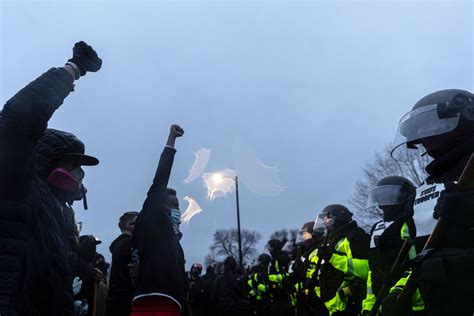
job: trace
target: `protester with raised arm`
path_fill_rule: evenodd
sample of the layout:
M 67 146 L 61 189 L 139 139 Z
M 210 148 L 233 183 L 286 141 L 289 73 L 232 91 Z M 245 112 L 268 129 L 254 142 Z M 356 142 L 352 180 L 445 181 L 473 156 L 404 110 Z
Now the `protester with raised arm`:
M 72 315 L 72 295 L 71 257 L 77 242 L 78 234 L 71 205 L 73 201 L 82 199 L 86 191 L 81 183 L 84 177 L 83 165 L 98 165 L 98 159 L 84 154 L 85 150 L 84 144 L 72 134 L 47 128 L 48 121 L 74 88 L 73 82 L 88 72 L 98 71 L 101 67 L 102 61 L 91 47 L 82 41 L 73 47 L 73 56 L 64 67 L 52 68 L 22 89 L 5 104 L 0 117 L 0 315 Z
M 136 294 L 133 301 L 132 315 L 142 315 L 145 311 L 154 315 L 179 315 L 184 306 L 184 302 L 186 294 L 186 279 L 184 254 L 179 241 L 182 235 L 179 230 L 180 218 L 179 202 L 175 190 L 168 188 L 168 183 L 176 150 L 174 147 L 176 138 L 181 137 L 184 133 L 183 129 L 177 125 L 172 125 L 170 131 L 167 143 L 161 155 L 152 185 L 149 190 L 141 211 L 137 217 L 132 240 L 133 252 L 132 256 L 139 259 L 139 272 L 136 281 Z

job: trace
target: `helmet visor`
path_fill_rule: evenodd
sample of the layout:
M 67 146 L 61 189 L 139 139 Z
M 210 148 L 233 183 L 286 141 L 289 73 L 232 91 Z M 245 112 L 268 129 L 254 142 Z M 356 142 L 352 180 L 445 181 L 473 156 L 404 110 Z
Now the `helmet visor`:
M 406 200 L 406 194 L 402 192 L 402 187 L 398 185 L 382 185 L 376 187 L 369 192 L 366 209 L 376 207 L 395 205 L 403 204 Z
M 326 229 L 332 227 L 335 221 L 335 218 L 333 217 L 329 217 L 329 216 L 328 212 L 321 212 L 318 216 L 315 222 L 315 225 L 313 230 L 315 231 L 319 228 L 317 227 L 323 227 Z
M 297 236 L 296 241 L 295 239 L 295 244 L 296 246 L 300 246 L 305 244 L 305 240 L 304 240 L 302 232 L 301 234 L 300 232 Z
M 314 223 L 313 230 L 313 231 L 317 231 L 323 229 L 325 229 L 325 226 L 323 224 L 323 219 L 325 214 L 328 214 L 326 213 L 322 213 L 318 214 Z
M 391 154 L 394 159 L 399 161 L 403 161 L 403 158 L 408 156 L 405 151 L 407 147 L 403 145 L 429 137 L 447 133 L 455 129 L 458 125 L 460 118 L 460 113 L 456 113 L 449 117 L 440 119 L 438 115 L 438 104 L 431 104 L 433 105 L 424 106 L 413 110 L 403 116 L 400 121 L 394 143 L 394 147 Z
M 291 253 L 295 249 L 294 244 L 292 241 L 287 241 L 283 247 L 282 246 L 282 251 L 286 253 Z

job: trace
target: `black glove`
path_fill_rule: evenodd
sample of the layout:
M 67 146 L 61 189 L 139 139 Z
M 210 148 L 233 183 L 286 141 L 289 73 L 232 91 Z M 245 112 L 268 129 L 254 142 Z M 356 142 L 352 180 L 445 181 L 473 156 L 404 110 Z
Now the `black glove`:
M 333 249 L 328 246 L 321 246 L 318 250 L 317 254 L 318 258 L 319 258 L 325 261 L 325 262 L 329 261 L 332 256 L 333 253 Z
M 73 50 L 73 57 L 67 61 L 74 63 L 79 69 L 81 76 L 85 75 L 87 71 L 94 72 L 98 71 L 101 67 L 102 61 L 98 56 L 95 50 L 90 46 L 86 43 L 82 41 L 75 43 Z
M 382 315 L 387 316 L 393 316 L 408 315 L 411 308 L 411 303 L 402 297 L 398 297 L 402 291 L 402 288 L 396 288 L 384 298 L 381 304 L 381 309 Z
M 433 217 L 437 220 L 440 216 L 449 223 L 459 226 L 466 227 L 474 227 L 474 190 L 460 190 L 458 185 L 452 182 L 445 184 L 446 189 L 442 191 L 435 207 Z

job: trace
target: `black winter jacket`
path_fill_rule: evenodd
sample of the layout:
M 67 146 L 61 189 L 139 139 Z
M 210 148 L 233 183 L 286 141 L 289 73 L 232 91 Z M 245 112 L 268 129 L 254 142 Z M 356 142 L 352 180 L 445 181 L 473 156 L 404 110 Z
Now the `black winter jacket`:
M 170 298 L 179 304 L 182 309 L 185 300 L 187 283 L 186 278 L 184 254 L 177 235 L 174 233 L 170 216 L 165 211 L 167 196 L 166 190 L 168 183 L 175 153 L 175 148 L 165 147 L 161 155 L 158 167 L 152 185 L 149 190 L 142 209 L 137 218 L 132 239 L 132 247 L 138 251 L 139 261 L 139 274 L 137 279 L 135 299 L 143 295 L 154 294 Z
M 42 165 L 36 165 L 37 146 L 42 144 L 43 162 L 50 161 L 53 157 L 48 156 L 48 144 L 48 140 L 54 133 L 45 133 L 48 121 L 66 97 L 73 89 L 73 80 L 63 68 L 52 68 L 21 90 L 4 105 L 0 118 L 0 315 L 72 315 L 72 281 L 70 269 L 70 258 L 72 251 L 72 237 L 75 233 L 73 210 L 60 204 L 46 183 L 44 176 L 47 172 Z
M 245 288 L 243 280 L 234 273 L 232 272 L 226 272 L 223 274 L 218 276 L 214 284 L 210 299 L 211 303 L 214 304 L 219 315 L 240 315 L 240 312 L 246 310 L 247 306 L 245 298 Z
M 117 316 L 122 315 L 130 315 L 134 288 L 129 272 L 128 264 L 132 263 L 131 252 L 131 244 L 132 236 L 126 234 L 122 234 L 113 241 L 109 248 L 112 254 L 112 262 L 111 271 L 107 301 L 107 315 L 113 315 Z

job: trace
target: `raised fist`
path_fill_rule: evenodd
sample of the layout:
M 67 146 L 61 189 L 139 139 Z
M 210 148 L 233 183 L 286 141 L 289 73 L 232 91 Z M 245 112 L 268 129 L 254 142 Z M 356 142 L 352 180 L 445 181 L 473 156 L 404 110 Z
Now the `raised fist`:
M 176 138 L 179 137 L 183 136 L 184 132 L 184 130 L 178 125 L 172 125 L 170 128 L 170 136 L 172 136 Z
M 101 67 L 102 61 L 98 56 L 95 50 L 90 46 L 86 43 L 82 41 L 75 43 L 73 50 L 73 57 L 67 61 L 74 63 L 79 69 L 81 77 L 85 75 L 87 71 L 94 72 L 98 71 Z

